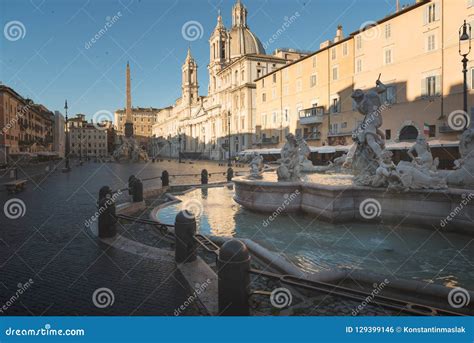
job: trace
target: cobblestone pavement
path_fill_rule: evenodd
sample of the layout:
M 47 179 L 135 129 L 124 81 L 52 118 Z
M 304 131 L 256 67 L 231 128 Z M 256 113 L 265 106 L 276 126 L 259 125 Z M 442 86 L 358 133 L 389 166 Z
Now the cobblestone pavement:
M 0 202 L 4 208 L 8 200 L 18 199 L 26 205 L 24 215 L 16 219 L 4 209 L 0 215 L 0 311 L 0 315 L 173 315 L 174 310 L 185 302 L 189 294 L 189 290 L 183 277 L 172 262 L 159 262 L 127 253 L 104 244 L 91 234 L 85 223 L 95 213 L 98 190 L 102 185 L 108 185 L 114 189 L 126 187 L 126 182 L 131 174 L 144 178 L 158 176 L 165 167 L 171 174 L 187 173 L 202 166 L 195 164 L 193 168 L 177 166 L 175 171 L 171 162 L 126 165 L 114 164 L 100 164 L 90 162 L 81 167 L 74 167 L 70 173 L 55 172 L 41 182 L 30 181 L 25 192 L 9 196 L 4 192 L 0 193 Z M 104 308 L 96 307 L 92 300 L 93 292 L 101 287 L 112 290 L 114 300 L 112 305 Z M 181 315 L 203 314 L 196 303 L 191 303 Z M 159 186 L 159 180 L 147 181 L 144 186 Z M 225 169 L 212 163 L 209 169 Z

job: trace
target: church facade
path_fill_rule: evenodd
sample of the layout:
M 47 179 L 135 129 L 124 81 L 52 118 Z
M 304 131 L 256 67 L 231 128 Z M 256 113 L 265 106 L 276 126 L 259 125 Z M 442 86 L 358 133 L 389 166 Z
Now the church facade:
M 229 30 L 224 26 L 222 18 L 219 12 L 216 26 L 209 40 L 209 50 L 210 58 L 207 71 L 209 77 L 208 96 L 199 96 L 198 66 L 189 48 L 181 71 L 182 79 L 182 95 L 173 105 L 160 111 L 152 129 L 153 137 L 151 147 L 152 156 L 158 155 L 176 157 L 179 152 L 192 158 L 226 159 L 230 156 L 234 156 L 239 152 L 259 145 L 256 129 L 256 87 L 255 80 L 285 65 L 290 61 L 300 58 L 304 54 L 294 51 L 280 52 L 274 55 L 267 55 L 261 42 L 249 28 L 247 22 L 247 8 L 238 0 L 232 8 L 232 26 Z

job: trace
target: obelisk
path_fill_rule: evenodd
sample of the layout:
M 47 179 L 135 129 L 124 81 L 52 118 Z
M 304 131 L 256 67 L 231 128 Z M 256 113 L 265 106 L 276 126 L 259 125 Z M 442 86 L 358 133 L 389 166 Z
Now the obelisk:
M 125 137 L 130 138 L 133 136 L 134 132 L 133 126 L 132 109 L 131 94 L 131 90 L 130 69 L 129 62 L 127 62 L 126 73 L 126 111 L 125 116 L 126 114 L 125 131 Z

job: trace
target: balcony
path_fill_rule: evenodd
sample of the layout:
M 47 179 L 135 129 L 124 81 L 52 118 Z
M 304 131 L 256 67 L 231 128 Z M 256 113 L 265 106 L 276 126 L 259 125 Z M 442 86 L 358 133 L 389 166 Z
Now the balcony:
M 321 138 L 321 132 L 311 132 L 313 133 L 306 134 L 304 135 L 304 139 L 305 141 L 320 140 Z
M 299 120 L 301 125 L 321 124 L 323 122 L 324 108 L 320 106 L 321 107 L 313 107 L 299 111 Z

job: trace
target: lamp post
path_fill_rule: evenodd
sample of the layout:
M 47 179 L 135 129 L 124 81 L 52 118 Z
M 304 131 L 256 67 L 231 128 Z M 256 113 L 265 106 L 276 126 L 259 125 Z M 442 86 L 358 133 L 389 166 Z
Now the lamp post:
M 228 152 L 228 167 L 230 167 L 232 165 L 231 160 L 231 127 L 230 129 L 231 121 L 231 113 L 232 112 L 228 111 Z
M 65 155 L 65 167 L 62 171 L 66 172 L 70 171 L 69 152 L 69 141 L 68 122 L 68 109 L 67 100 L 65 100 L 65 107 L 64 105 L 65 113 L 65 117 L 66 133 L 65 142 L 66 140 Z
M 465 128 L 467 130 L 469 119 L 467 100 L 468 87 L 467 84 L 467 72 L 468 72 L 467 68 L 468 60 L 467 56 L 468 56 L 471 50 L 471 25 L 466 23 L 465 19 L 463 24 L 459 30 L 459 53 L 461 57 L 463 57 L 462 61 L 463 67 L 463 74 L 464 78 L 463 89 L 463 109 L 467 117 L 466 120 L 466 124 Z M 467 51 L 462 51 L 462 44 L 465 40 L 469 42 Z
M 178 133 L 178 162 L 181 163 L 181 142 L 182 140 L 181 135 L 181 131 L 179 128 Z
M 171 140 L 171 134 L 168 135 L 169 152 L 169 159 L 171 159 L 171 149 L 172 145 Z

